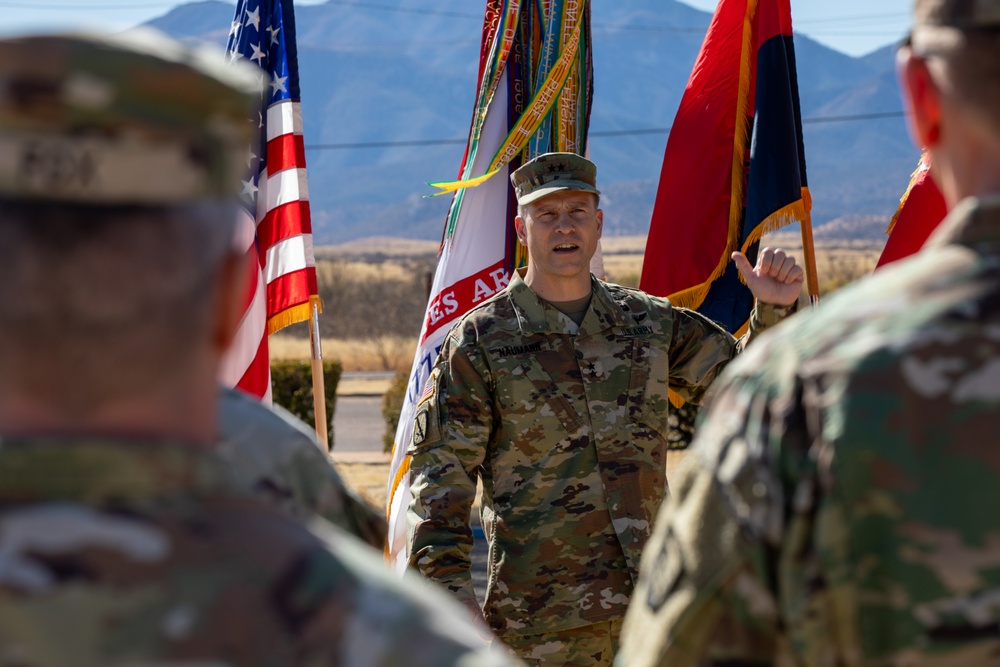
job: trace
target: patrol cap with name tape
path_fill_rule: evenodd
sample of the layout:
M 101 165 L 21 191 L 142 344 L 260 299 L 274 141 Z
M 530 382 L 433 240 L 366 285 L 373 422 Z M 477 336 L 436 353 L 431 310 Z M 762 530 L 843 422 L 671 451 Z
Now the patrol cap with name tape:
M 155 31 L 139 30 L 112 36 L 77 34 L 34 35 L 0 39 L 0 196 L 12 199 L 34 199 L 82 204 L 166 206 L 236 197 L 246 170 L 248 152 L 258 137 L 257 123 L 249 121 L 260 102 L 261 72 L 248 63 L 227 64 L 223 51 L 185 45 Z
M 527 162 L 511 174 L 511 182 L 515 190 L 518 204 L 525 205 L 536 201 L 555 192 L 565 190 L 577 190 L 600 194 L 596 187 L 596 165 L 588 159 L 574 153 L 564 152 L 555 152 L 540 155 Z
M 932 27 L 955 28 L 961 30 L 971 30 L 983 28 L 1000 28 L 1000 0 L 914 0 L 914 27 Z

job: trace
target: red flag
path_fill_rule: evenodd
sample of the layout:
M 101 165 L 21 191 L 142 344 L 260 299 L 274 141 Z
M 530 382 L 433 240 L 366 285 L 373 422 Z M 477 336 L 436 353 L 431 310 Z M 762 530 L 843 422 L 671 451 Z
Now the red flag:
M 876 266 L 876 269 L 917 252 L 947 214 L 947 208 L 942 194 L 931 176 L 929 154 L 924 153 L 916 170 L 912 175 L 909 185 L 900 200 L 900 204 L 887 229 L 888 239 Z
M 255 120 L 261 132 L 260 155 L 248 154 L 250 176 L 242 185 L 250 213 L 239 246 L 253 256 L 253 284 L 246 298 L 246 311 L 235 341 L 223 363 L 222 382 L 270 400 L 270 380 L 267 336 L 291 324 L 309 319 L 313 305 L 319 306 L 311 225 L 300 103 L 293 0 L 239 0 L 230 32 L 229 51 L 232 58 L 242 58 L 260 65 L 264 90 L 260 112 Z
M 754 301 L 729 258 L 733 250 L 743 250 L 753 262 L 760 236 L 795 220 L 807 221 L 811 205 L 807 186 L 789 0 L 720 0 L 689 80 L 669 136 L 647 243 L 640 287 L 651 293 L 668 297 L 676 305 L 694 308 L 736 333 L 746 322 Z

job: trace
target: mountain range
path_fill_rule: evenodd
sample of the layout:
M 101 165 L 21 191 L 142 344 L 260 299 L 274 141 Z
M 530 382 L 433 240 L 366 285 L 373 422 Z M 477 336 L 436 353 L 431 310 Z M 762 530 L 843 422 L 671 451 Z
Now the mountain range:
M 440 238 L 450 198 L 425 198 L 431 191 L 426 182 L 454 179 L 460 166 L 474 102 L 482 15 L 481 2 L 438 0 L 431 10 L 391 0 L 329 0 L 324 4 L 298 6 L 296 12 L 304 126 L 315 242 L 323 246 L 378 235 L 430 240 Z M 592 0 L 594 94 L 589 155 L 598 164 L 606 235 L 646 234 L 668 131 L 712 15 L 674 0 Z M 881 237 L 919 156 L 906 132 L 890 46 L 861 57 L 850 57 L 799 34 L 795 38 L 808 174 L 817 232 L 833 221 L 857 236 Z M 232 4 L 211 0 L 181 5 L 147 24 L 181 39 L 225 44 L 234 13 Z M 843 225 L 845 219 L 865 222 Z

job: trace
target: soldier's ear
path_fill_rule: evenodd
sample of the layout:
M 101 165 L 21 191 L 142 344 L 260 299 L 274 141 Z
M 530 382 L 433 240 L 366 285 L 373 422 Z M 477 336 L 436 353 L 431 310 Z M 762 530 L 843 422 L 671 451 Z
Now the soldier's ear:
M 526 224 L 522 217 L 519 215 L 515 217 L 514 222 L 515 230 L 519 241 L 522 245 L 527 246 L 527 241 Z
M 901 92 L 907 111 L 907 121 L 912 140 L 920 148 L 933 149 L 940 139 L 941 107 L 941 93 L 930 67 L 927 58 L 919 55 L 909 46 L 903 46 L 897 54 L 897 72 L 901 87 Z

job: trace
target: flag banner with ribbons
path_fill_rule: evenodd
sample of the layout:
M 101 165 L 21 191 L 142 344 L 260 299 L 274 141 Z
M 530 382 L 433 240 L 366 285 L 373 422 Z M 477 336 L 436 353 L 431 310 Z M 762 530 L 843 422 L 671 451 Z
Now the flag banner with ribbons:
M 252 285 L 245 298 L 245 313 L 236 338 L 224 361 L 220 381 L 270 401 L 270 377 L 267 336 L 293 323 L 308 320 L 314 304 L 319 307 L 302 128 L 293 0 L 239 0 L 229 34 L 228 51 L 230 59 L 244 59 L 261 67 L 262 97 L 258 116 L 249 120 L 258 126 L 261 138 L 257 149 L 248 149 L 248 175 L 241 188 L 247 214 L 237 241 L 251 258 Z
M 745 328 L 753 305 L 753 296 L 742 281 L 729 255 L 741 249 L 754 264 L 761 236 L 796 221 L 809 225 L 811 201 L 808 191 L 789 0 L 720 0 L 691 74 L 668 139 L 646 247 L 640 286 L 649 293 L 669 297 L 674 305 L 696 309 L 738 335 Z
M 388 485 L 387 515 L 389 526 L 386 557 L 399 571 L 406 567 L 406 515 L 410 501 L 408 448 L 412 438 L 414 414 L 446 334 L 453 323 L 467 311 L 505 288 L 514 269 L 527 261 L 515 235 L 516 200 L 508 177 L 511 171 L 536 155 L 553 151 L 585 153 L 591 103 L 592 73 L 589 2 L 585 0 L 487 0 L 483 22 L 477 94 L 468 140 L 457 180 L 443 185 L 443 192 L 453 192 L 427 308 L 395 436 Z
M 877 263 L 876 269 L 918 252 L 927 239 L 945 217 L 947 213 L 946 203 L 941 192 L 931 174 L 931 165 L 929 153 L 924 152 L 896 211 L 891 220 L 887 230 L 888 239 Z

